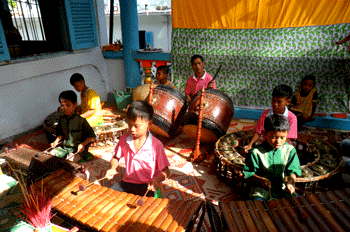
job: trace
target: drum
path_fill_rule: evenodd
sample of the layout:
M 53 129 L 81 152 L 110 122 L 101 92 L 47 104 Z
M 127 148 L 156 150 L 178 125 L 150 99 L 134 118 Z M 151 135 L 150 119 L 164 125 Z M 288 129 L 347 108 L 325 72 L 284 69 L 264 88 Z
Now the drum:
M 165 85 L 158 85 L 153 91 L 153 99 L 152 104 L 154 111 L 154 115 L 152 121 L 152 125 L 150 129 L 153 133 L 160 135 L 164 137 L 168 137 L 177 131 L 185 113 L 186 105 L 185 96 L 177 90 Z
M 234 109 L 232 101 L 227 95 L 222 92 L 218 90 L 212 89 L 207 89 L 204 94 L 203 117 L 202 122 L 201 137 L 200 142 L 216 142 L 221 136 L 225 135 L 229 127 L 234 113 Z M 187 136 L 195 140 L 197 136 L 198 124 L 198 120 L 200 101 L 200 90 L 194 97 L 189 106 L 187 113 L 185 117 L 183 131 Z
M 132 100 L 135 101 L 142 101 L 146 100 L 147 97 L 150 91 L 150 84 L 148 83 L 149 84 L 145 84 L 137 86 L 132 92 Z M 154 87 L 158 86 L 156 85 L 158 84 L 154 84 Z
M 52 200 L 52 207 L 61 215 L 79 223 L 79 227 L 87 231 L 144 231 L 148 230 L 157 231 L 185 231 L 202 202 L 201 200 L 196 201 L 174 200 L 150 197 L 141 197 L 144 201 L 143 205 L 134 204 L 141 196 L 121 192 L 96 184 L 90 185 L 88 181 L 72 175 L 62 170 L 59 170 L 34 184 L 36 188 L 44 187 L 45 191 L 49 195 Z

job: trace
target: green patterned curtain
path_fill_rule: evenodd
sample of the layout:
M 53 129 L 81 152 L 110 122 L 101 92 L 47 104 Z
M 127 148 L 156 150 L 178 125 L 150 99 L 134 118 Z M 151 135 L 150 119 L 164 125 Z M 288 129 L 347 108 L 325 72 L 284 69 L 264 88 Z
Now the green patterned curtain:
M 348 48 L 348 43 L 335 46 L 334 41 L 343 39 L 350 31 L 350 24 L 337 24 L 335 25 L 298 27 L 294 28 L 268 29 L 191 29 L 173 28 L 172 37 L 172 49 L 171 54 L 173 78 L 175 84 L 180 91 L 184 90 L 187 78 L 192 74 L 190 59 L 192 55 L 197 54 L 203 55 L 206 63 L 205 68 L 210 74 L 214 75 L 220 63 L 224 64 L 217 78 L 218 89 L 228 94 L 232 99 L 235 106 L 242 106 L 265 107 L 270 105 L 272 89 L 279 84 L 289 84 L 295 92 L 299 90 L 300 79 L 309 74 L 314 74 L 317 79 L 316 87 L 318 91 L 319 100 L 317 110 L 319 112 L 341 111 L 339 99 L 347 99 L 343 78 L 350 76 L 350 66 Z

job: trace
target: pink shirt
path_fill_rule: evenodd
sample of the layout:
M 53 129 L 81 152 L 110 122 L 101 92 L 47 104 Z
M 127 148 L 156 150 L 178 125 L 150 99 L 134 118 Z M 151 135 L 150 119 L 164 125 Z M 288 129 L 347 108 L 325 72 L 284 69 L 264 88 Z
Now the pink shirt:
M 287 138 L 294 139 L 298 138 L 297 137 L 297 119 L 295 115 L 287 109 L 286 109 L 283 115 L 283 116 L 287 116 L 290 126 L 290 130 L 288 134 Z M 270 114 L 272 113 L 272 109 L 267 109 L 269 110 L 265 110 L 260 117 L 254 129 L 258 134 L 262 135 L 262 134 L 264 130 L 264 123 L 266 116 L 267 118 L 268 113 Z
M 201 87 L 207 88 L 208 83 L 214 78 L 212 77 L 205 71 L 204 75 L 198 80 L 195 76 L 194 73 L 192 76 L 188 78 L 187 83 L 185 89 L 185 93 L 189 95 L 193 95 L 203 88 Z M 213 88 L 216 89 L 216 85 L 215 81 L 213 82 L 214 86 Z
M 125 161 L 125 166 L 126 172 L 123 178 L 123 181 L 131 183 L 140 184 L 149 183 L 153 179 L 160 175 L 163 169 L 171 165 L 170 164 L 165 153 L 164 147 L 162 143 L 149 132 L 149 134 L 143 146 L 135 153 L 132 134 L 128 133 L 124 134 L 120 139 L 114 151 L 115 153 L 114 158 L 120 159 L 120 158 L 124 157 Z

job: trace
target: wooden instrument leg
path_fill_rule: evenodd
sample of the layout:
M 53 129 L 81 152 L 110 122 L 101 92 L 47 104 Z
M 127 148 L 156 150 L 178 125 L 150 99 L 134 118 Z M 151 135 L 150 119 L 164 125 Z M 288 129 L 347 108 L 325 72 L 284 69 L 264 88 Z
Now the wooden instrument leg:
M 204 97 L 204 93 L 205 91 L 204 87 L 202 87 L 200 101 L 200 106 L 198 120 L 198 128 L 197 132 L 196 145 L 194 150 L 192 154 L 192 161 L 197 162 L 199 161 L 198 158 L 200 155 L 200 145 L 201 131 L 202 127 L 203 113 Z

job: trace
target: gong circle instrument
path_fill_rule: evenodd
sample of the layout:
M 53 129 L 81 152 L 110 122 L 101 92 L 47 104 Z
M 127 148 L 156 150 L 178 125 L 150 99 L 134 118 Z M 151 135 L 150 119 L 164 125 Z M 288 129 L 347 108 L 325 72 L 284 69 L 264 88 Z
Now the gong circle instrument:
M 297 183 L 301 183 L 310 184 L 330 177 L 339 171 L 343 163 L 342 157 L 334 146 L 322 139 L 311 138 L 307 140 L 298 139 L 292 142 L 292 143 L 296 149 L 301 166 L 302 174 L 296 180 Z M 243 147 L 248 144 L 254 133 L 253 129 L 246 131 L 240 131 L 222 136 L 215 144 L 215 168 L 216 172 L 221 179 L 226 182 L 234 182 L 235 177 L 243 168 L 245 164 L 245 158 L 247 154 L 244 151 Z
M 185 96 L 177 90 L 165 85 L 159 85 L 152 90 L 153 94 L 151 104 L 154 110 L 154 114 L 152 120 L 152 124 L 150 130 L 154 133 L 160 135 L 164 137 L 168 137 L 173 134 L 177 131 L 180 125 L 184 115 L 186 108 L 186 103 Z
M 229 96 L 222 92 L 218 90 L 212 89 L 206 89 L 204 93 L 203 116 L 202 121 L 200 142 L 216 142 L 221 136 L 225 135 L 230 125 L 232 118 L 234 114 L 234 109 L 232 101 Z M 184 121 L 183 131 L 189 138 L 196 139 L 197 135 L 199 115 L 200 103 L 200 99 L 201 95 L 199 90 L 196 94 L 189 105 Z
M 46 194 L 48 194 L 52 200 L 52 206 L 60 215 L 78 223 L 81 228 L 87 231 L 144 231 L 148 230 L 159 231 L 168 231 L 172 232 L 179 231 L 185 231 L 189 225 L 193 216 L 201 204 L 202 200 L 196 201 L 174 200 L 150 197 L 143 197 L 144 203 L 141 205 L 132 203 L 141 197 L 140 196 L 118 191 L 96 184 L 92 184 L 87 181 L 72 175 L 62 170 L 59 170 L 39 181 L 33 185 L 39 189 L 43 186 Z M 86 186 L 84 189 L 79 186 Z

